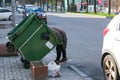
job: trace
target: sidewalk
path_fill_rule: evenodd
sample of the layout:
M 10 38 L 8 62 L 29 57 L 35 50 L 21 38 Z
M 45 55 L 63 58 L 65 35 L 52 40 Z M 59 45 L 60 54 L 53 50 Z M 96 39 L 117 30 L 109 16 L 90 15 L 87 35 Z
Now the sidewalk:
M 88 14 L 84 14 L 72 13 L 67 12 L 65 13 L 50 13 L 50 12 L 46 15 L 52 15 L 62 17 L 71 17 L 84 18 L 106 18 L 106 16 L 93 15 Z
M 2 57 L 0 57 L 0 74 L 1 72 L 0 76 L 0 80 L 34 80 L 33 76 L 32 78 L 32 73 L 30 69 L 25 69 L 23 68 L 23 64 L 20 60 L 21 56 L 19 54 L 18 56 Z M 60 70 L 60 77 L 54 78 L 48 78 L 48 80 L 85 80 L 85 78 L 84 78 L 79 74 L 75 72 L 73 66 L 69 64 L 71 62 L 66 62 L 62 64 Z M 5 38 L 7 34 L 8 31 L 12 29 L 13 28 L 7 28 L 3 29 L 0 29 L 0 44 L 6 44 L 7 40 L 8 42 L 7 38 Z M 55 55 L 53 55 L 55 54 L 51 52 L 43 58 L 43 60 L 45 63 L 49 63 L 50 61 L 54 60 Z M 88 79 L 86 78 L 86 80 L 90 80 L 92 79 Z M 86 75 L 84 76 L 86 77 Z
M 106 16 L 102 16 L 89 14 L 84 14 L 72 13 L 67 12 L 66 14 L 69 16 L 72 15 L 74 15 L 74 17 L 78 17 L 91 18 L 106 18 Z
M 0 57 L 0 64 L 1 62 L 0 67 L 0 71 L 1 75 L 0 76 L 0 80 L 34 80 L 34 77 L 33 79 L 31 69 L 25 69 L 23 68 L 23 64 L 20 60 L 21 56 L 19 55 L 20 56 L 8 57 Z M 63 64 L 61 67 L 60 72 L 60 77 L 56 78 L 50 78 L 47 80 L 84 80 L 82 77 L 69 68 L 67 64 Z

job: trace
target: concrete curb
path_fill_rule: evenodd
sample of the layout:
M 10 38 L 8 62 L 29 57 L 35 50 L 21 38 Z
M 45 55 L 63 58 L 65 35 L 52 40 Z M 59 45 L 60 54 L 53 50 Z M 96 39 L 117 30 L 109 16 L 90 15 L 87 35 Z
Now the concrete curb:
M 94 80 L 92 78 L 88 76 L 84 73 L 78 69 L 78 68 L 73 65 L 69 65 L 68 67 L 74 71 L 82 77 L 85 79 L 83 80 Z
M 85 14 L 73 13 L 66 12 L 66 14 L 71 15 L 69 14 L 74 15 L 76 15 L 84 17 L 97 18 L 108 18 L 106 16 L 102 16 L 96 15 Z

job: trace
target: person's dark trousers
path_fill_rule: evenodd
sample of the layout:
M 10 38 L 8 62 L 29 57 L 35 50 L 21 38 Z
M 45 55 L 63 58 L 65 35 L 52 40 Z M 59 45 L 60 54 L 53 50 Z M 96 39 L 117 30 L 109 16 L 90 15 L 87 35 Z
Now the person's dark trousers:
M 57 54 L 56 61 L 60 61 L 61 55 L 62 54 L 63 58 L 62 56 L 62 60 L 64 57 L 66 60 L 66 51 L 63 47 L 62 45 L 57 45 L 56 48 Z

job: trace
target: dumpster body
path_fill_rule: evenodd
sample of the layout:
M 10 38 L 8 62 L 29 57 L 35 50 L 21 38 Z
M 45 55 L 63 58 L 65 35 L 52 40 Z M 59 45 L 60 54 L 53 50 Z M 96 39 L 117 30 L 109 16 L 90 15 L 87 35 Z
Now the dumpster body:
M 24 59 L 28 61 L 33 61 L 40 60 L 48 53 L 58 44 L 61 44 L 62 42 L 58 36 L 43 22 L 40 19 L 36 14 L 32 14 L 30 15 L 24 19 L 24 20 L 8 33 L 8 38 L 11 44 L 13 44 L 16 50 L 19 51 L 19 52 Z

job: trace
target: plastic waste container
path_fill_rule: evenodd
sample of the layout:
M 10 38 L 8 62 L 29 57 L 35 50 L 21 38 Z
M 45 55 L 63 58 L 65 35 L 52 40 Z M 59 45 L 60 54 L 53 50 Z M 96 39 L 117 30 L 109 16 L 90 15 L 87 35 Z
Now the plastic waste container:
M 15 49 L 21 54 L 22 58 L 23 58 L 28 61 L 33 61 L 40 60 L 48 53 L 58 44 L 61 44 L 62 42 L 58 36 L 56 36 L 56 34 L 43 22 L 40 19 L 36 14 L 31 14 L 22 21 L 6 35 L 8 35 L 9 42 L 6 45 L 8 49 L 9 52 L 13 52 Z

